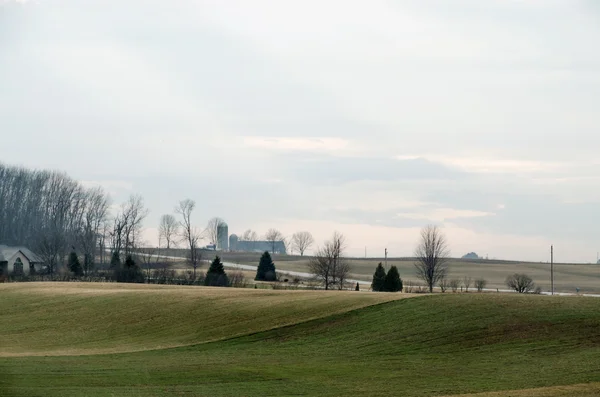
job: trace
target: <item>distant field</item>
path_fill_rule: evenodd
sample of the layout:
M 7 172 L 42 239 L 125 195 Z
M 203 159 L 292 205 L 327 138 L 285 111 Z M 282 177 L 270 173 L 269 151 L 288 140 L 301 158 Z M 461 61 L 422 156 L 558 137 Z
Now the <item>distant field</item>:
M 491 260 L 473 260 L 451 259 L 449 270 L 450 278 L 462 278 L 467 276 L 473 279 L 481 277 L 488 281 L 488 288 L 506 289 L 504 282 L 508 275 L 516 272 L 525 273 L 531 276 L 537 284 L 545 291 L 550 291 L 550 263 L 522 262 Z M 575 293 L 577 288 L 583 293 L 600 293 L 600 265 L 594 264 L 555 264 L 555 290 L 559 292 L 566 292 Z M 353 277 L 360 280 L 370 281 L 376 265 L 385 260 L 381 258 L 363 259 L 349 259 L 352 264 Z M 304 272 L 308 272 L 308 264 L 309 258 L 289 255 L 274 255 L 274 260 L 278 269 Z M 387 266 L 397 266 L 403 279 L 417 281 L 414 269 L 414 258 L 390 258 Z M 261 253 L 236 253 L 218 252 L 224 261 L 242 264 L 257 265 Z M 172 256 L 185 256 L 185 250 L 173 250 Z M 204 255 L 208 258 L 213 257 L 216 253 L 212 252 Z
M 398 299 L 406 295 L 327 291 L 263 291 L 192 287 L 168 287 L 66 283 L 0 284 L 0 395 L 5 396 L 323 396 L 422 396 L 533 397 L 596 396 L 600 390 L 600 298 L 527 296 L 512 294 L 438 294 Z M 112 351 L 131 351 L 117 354 L 97 354 Z

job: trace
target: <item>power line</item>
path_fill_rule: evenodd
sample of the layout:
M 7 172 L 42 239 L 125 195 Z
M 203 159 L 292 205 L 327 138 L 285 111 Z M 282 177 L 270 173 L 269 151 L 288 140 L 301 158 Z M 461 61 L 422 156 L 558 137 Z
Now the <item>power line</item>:
M 551 294 L 554 295 L 554 279 L 553 270 L 554 254 L 553 245 L 551 245 Z

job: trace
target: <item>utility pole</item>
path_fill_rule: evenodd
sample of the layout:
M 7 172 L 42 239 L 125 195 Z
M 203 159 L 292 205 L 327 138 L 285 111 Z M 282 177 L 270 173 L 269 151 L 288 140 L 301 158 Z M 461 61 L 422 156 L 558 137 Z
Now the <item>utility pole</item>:
M 553 266 L 553 245 L 551 245 L 551 294 L 554 295 L 554 283 Z
M 385 250 L 385 267 L 386 273 L 388 269 L 387 268 L 387 259 L 388 251 L 386 247 Z

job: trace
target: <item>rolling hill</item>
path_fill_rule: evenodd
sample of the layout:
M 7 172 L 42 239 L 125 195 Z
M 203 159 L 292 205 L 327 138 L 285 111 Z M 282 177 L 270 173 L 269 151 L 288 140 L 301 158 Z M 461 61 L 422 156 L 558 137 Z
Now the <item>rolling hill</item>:
M 481 397 L 597 395 L 600 385 L 600 300 L 593 298 L 528 296 L 508 294 L 439 294 L 398 299 L 403 294 L 389 294 L 292 291 L 274 291 L 80 284 L 28 284 L 0 285 L 0 374 L 0 396 L 285 396 L 337 396 L 352 395 L 377 396 L 450 396 L 475 394 Z

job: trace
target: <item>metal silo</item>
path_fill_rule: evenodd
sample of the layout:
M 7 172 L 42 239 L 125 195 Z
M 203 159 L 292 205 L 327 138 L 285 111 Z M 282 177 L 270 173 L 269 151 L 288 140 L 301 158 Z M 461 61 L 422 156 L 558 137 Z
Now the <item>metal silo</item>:
M 239 238 L 236 234 L 232 234 L 229 238 L 229 250 L 232 251 L 237 251 L 238 244 Z
M 229 249 L 229 242 L 228 227 L 227 223 L 223 222 L 217 227 L 217 250 L 226 251 L 230 250 Z

